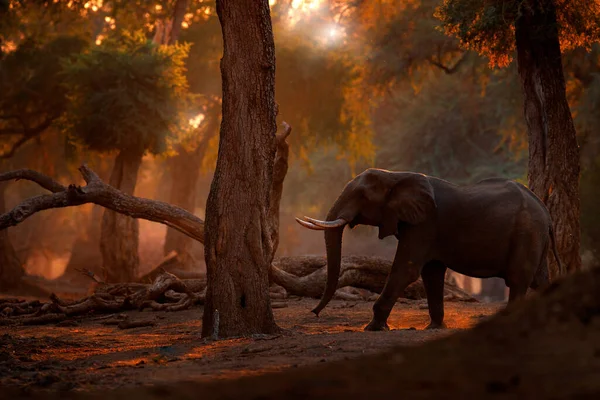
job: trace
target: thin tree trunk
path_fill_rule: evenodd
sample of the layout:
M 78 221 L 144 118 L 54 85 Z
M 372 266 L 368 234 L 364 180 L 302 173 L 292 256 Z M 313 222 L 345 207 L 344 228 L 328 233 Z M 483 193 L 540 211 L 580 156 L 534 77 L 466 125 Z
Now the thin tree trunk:
M 196 151 L 187 152 L 183 147 L 179 146 L 178 155 L 168 160 L 167 164 L 170 172 L 171 188 L 169 203 L 185 209 L 193 213 L 195 208 L 196 200 L 196 185 L 200 172 L 200 165 L 203 155 L 199 155 Z M 172 228 L 168 228 L 165 240 L 164 249 L 164 256 L 168 255 L 173 250 L 177 252 L 186 265 L 193 261 L 190 251 L 194 240 Z
M 280 205 L 283 189 L 283 184 L 288 170 L 289 146 L 286 140 L 291 132 L 291 127 L 284 121 L 284 131 L 276 136 L 276 153 L 273 165 L 273 177 L 270 198 L 270 207 L 269 211 L 271 228 L 270 239 L 273 245 L 272 252 L 269 262 L 271 264 L 277 250 L 279 243 L 279 237 Z
M 535 0 L 528 6 L 522 7 L 522 14 L 516 22 L 516 39 L 518 63 L 518 70 L 523 87 L 525 117 L 527 122 L 529 139 L 529 166 L 528 175 L 530 188 L 547 205 L 553 220 L 559 255 L 567 271 L 577 270 L 581 267 L 580 244 L 579 152 L 574 125 L 567 100 L 558 33 L 555 4 L 553 0 Z M 549 257 L 551 277 L 555 277 L 561 273 L 552 257 Z
M 174 6 L 171 30 L 167 44 L 172 45 L 176 43 L 179 37 L 181 29 L 181 25 L 184 19 L 186 12 L 188 4 L 188 0 L 177 0 Z
M 72 250 L 69 260 L 62 278 L 78 281 L 89 281 L 89 279 L 76 270 L 85 268 L 97 274 L 101 275 L 102 263 L 102 256 L 100 249 L 101 228 L 104 210 L 101 206 L 93 205 L 86 232 L 82 232 L 73 243 Z
M 278 331 L 270 305 L 268 276 L 273 245 L 270 239 L 271 230 L 269 209 L 275 151 L 276 116 L 275 93 L 275 55 L 269 5 L 268 0 L 245 0 L 229 1 L 217 0 L 217 11 L 222 28 L 224 52 L 221 64 L 223 99 L 223 112 L 218 160 L 207 204 L 205 235 L 205 256 L 207 267 L 207 291 L 203 319 L 202 336 L 230 337 Z
M 7 230 L 0 230 L 0 291 L 16 289 L 20 284 L 21 279 L 25 274 L 23 269 L 10 240 Z M 5 203 L 4 192 L 7 184 L 0 182 L 0 216 L 5 212 Z
M 69 261 L 61 278 L 69 280 L 82 281 L 89 282 L 89 278 L 81 274 L 78 270 L 84 268 L 102 276 L 102 255 L 100 249 L 101 228 L 104 210 L 102 206 L 93 204 L 91 211 L 87 229 L 79 234 L 73 244 Z M 108 180 L 110 172 L 110 162 L 102 160 L 98 166 L 98 174 L 100 178 Z
M 177 146 L 177 155 L 167 160 L 167 164 L 170 174 L 168 174 L 171 181 L 170 203 L 185 209 L 193 213 L 195 208 L 197 192 L 196 188 L 202 162 L 208 143 L 203 142 L 194 150 L 189 151 L 182 145 Z M 172 228 L 168 227 L 163 251 L 165 256 L 173 251 L 177 252 L 183 267 L 187 269 L 194 264 L 194 259 L 191 253 L 191 248 L 194 240 Z M 172 45 L 177 42 L 189 0 L 176 0 L 170 25 L 167 29 L 170 33 L 161 38 L 162 44 Z
M 195 208 L 197 195 L 197 184 L 200 174 L 201 166 L 207 151 L 211 139 L 217 134 L 218 118 L 214 113 L 210 112 L 210 106 L 207 115 L 208 122 L 202 132 L 203 136 L 196 148 L 192 151 L 188 151 L 182 146 L 178 146 L 178 155 L 166 161 L 170 171 L 171 192 L 169 203 L 187 210 L 193 213 Z M 194 240 L 174 229 L 168 227 L 164 247 L 164 256 L 169 255 L 173 251 L 177 252 L 183 267 L 187 269 L 195 261 L 191 253 Z
M 139 267 L 138 247 L 139 243 L 139 225 L 137 220 L 109 210 L 105 210 L 102 221 L 100 247 L 102 255 L 104 278 L 106 282 L 114 283 L 135 281 Z M 113 187 L 128 195 L 133 195 L 136 185 L 138 172 L 142 161 L 143 152 L 136 150 L 122 150 L 116 158 L 109 184 Z

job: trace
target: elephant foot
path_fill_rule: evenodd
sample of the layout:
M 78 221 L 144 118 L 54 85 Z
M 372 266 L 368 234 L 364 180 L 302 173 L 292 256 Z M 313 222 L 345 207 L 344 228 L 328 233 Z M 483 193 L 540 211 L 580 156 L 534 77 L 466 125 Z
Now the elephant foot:
M 424 329 L 446 329 L 447 327 L 445 323 L 441 322 L 435 322 L 431 321 L 430 324 Z
M 387 323 L 388 322 L 377 322 L 379 321 L 372 320 L 364 329 L 364 331 L 389 331 L 390 329 Z

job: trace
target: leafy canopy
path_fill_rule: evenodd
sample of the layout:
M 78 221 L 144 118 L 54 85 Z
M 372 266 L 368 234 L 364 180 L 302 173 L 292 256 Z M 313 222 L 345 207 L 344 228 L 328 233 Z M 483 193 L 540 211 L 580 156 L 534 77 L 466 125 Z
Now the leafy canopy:
M 447 34 L 457 37 L 464 47 L 475 50 L 488 57 L 492 65 L 504 66 L 511 62 L 515 44 L 514 31 L 515 22 L 526 8 L 543 9 L 551 4 L 548 0 L 444 0 L 443 4 L 438 8 L 436 15 L 441 21 Z M 588 0 L 553 0 L 557 14 L 556 15 L 562 50 L 576 47 L 587 46 L 600 38 L 600 2 Z M 555 22 L 549 21 L 549 26 Z
M 184 127 L 183 111 L 187 105 L 187 82 L 185 78 L 185 61 L 188 51 L 188 45 L 158 46 L 145 38 L 145 34 L 124 32 L 117 37 L 109 38 L 73 60 L 65 62 L 64 68 L 70 103 L 64 118 L 64 126 L 69 134 L 93 150 L 102 151 L 138 149 L 158 154 L 166 150 L 169 139 Z
M 28 38 L 21 42 L 15 50 L 0 57 L 0 115 L 0 136 L 2 140 L 0 147 L 0 157 L 11 157 L 15 151 L 29 139 L 48 129 L 65 110 L 67 103 L 66 90 L 60 85 L 64 78 L 61 74 L 62 69 L 61 60 L 74 57 L 82 51 L 86 45 L 85 41 L 78 37 L 70 36 L 59 36 L 42 45 L 35 38 Z

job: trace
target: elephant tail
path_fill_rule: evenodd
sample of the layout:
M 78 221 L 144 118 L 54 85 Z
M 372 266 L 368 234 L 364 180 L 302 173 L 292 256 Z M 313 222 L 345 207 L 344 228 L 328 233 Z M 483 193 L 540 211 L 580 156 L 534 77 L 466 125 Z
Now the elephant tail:
M 564 275 L 566 271 L 564 270 L 556 248 L 556 240 L 554 230 L 552 224 L 550 224 L 549 227 L 549 234 L 551 241 L 552 251 L 554 255 L 556 262 L 558 266 L 558 270 L 560 275 Z

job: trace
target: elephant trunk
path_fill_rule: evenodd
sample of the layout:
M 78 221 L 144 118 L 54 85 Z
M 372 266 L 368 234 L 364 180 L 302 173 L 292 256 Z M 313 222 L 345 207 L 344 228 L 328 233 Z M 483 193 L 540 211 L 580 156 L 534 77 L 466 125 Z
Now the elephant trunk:
M 325 290 L 319 304 L 311 311 L 318 316 L 320 312 L 331 300 L 337 289 L 341 263 L 341 251 L 344 226 L 337 228 L 325 231 L 325 237 L 327 257 L 327 277 Z

